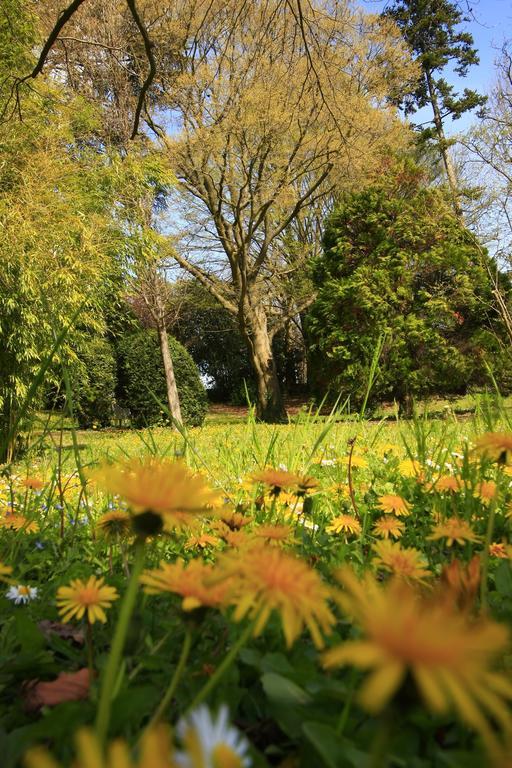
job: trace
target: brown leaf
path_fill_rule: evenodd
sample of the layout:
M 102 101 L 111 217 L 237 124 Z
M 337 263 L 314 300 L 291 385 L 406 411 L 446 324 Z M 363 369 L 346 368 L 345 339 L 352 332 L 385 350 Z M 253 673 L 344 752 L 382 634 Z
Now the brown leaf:
M 44 706 L 53 706 L 65 702 L 82 700 L 88 698 L 90 683 L 89 669 L 83 668 L 75 673 L 61 673 L 54 681 L 44 682 L 33 680 L 25 684 L 23 693 L 25 708 L 28 712 L 34 712 Z
M 47 640 L 52 634 L 56 634 L 64 639 L 70 639 L 78 645 L 84 645 L 85 639 L 83 631 L 70 625 L 63 624 L 58 622 L 47 620 L 43 620 L 38 623 L 38 627 Z

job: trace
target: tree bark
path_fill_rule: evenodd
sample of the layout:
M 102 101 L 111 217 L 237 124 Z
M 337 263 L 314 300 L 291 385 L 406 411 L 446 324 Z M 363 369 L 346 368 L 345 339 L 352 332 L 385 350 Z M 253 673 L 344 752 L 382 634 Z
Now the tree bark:
M 251 363 L 255 374 L 257 389 L 256 416 L 258 420 L 268 423 L 283 423 L 287 422 L 287 417 L 272 348 L 271 337 L 268 330 L 267 319 L 264 309 L 259 307 L 253 307 L 246 302 L 244 309 L 244 318 L 240 323 L 240 327 L 247 344 Z
M 157 322 L 157 329 L 165 375 L 168 405 L 171 416 L 174 421 L 182 426 L 182 417 L 178 392 L 174 372 L 173 364 L 169 348 L 169 342 L 165 323 Z
M 430 100 L 432 106 L 434 117 L 434 124 L 438 138 L 441 155 L 452 197 L 454 211 L 459 218 L 462 218 L 463 213 L 459 201 L 459 192 L 456 174 L 448 152 L 446 137 L 444 131 L 442 119 L 436 94 L 431 74 L 427 71 L 426 77 Z

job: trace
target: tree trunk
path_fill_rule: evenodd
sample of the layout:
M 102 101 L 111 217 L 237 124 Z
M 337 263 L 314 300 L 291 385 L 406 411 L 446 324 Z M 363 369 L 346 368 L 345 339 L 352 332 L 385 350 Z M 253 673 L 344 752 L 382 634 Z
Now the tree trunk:
M 256 377 L 257 391 L 256 416 L 258 420 L 269 423 L 283 423 L 288 421 L 277 373 L 270 335 L 268 331 L 267 320 L 264 310 L 260 308 L 254 308 L 247 303 L 244 309 L 244 321 L 240 323 L 242 333 L 247 343 L 250 359 Z
M 174 421 L 181 425 L 182 423 L 182 418 L 178 392 L 174 372 L 173 364 L 169 348 L 169 344 L 166 326 L 164 322 L 157 322 L 157 329 L 165 375 L 168 405 L 170 413 Z
M 442 119 L 434 86 L 431 75 L 428 71 L 426 75 L 428 90 L 434 116 L 434 124 L 438 138 L 441 155 L 452 197 L 453 204 L 456 215 L 462 219 L 462 211 L 459 201 L 459 193 L 457 180 L 454 168 L 449 155 Z

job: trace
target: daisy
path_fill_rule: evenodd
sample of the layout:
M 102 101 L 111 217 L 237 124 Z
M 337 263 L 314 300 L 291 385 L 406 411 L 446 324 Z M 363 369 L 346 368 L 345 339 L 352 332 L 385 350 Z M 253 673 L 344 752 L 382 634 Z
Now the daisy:
M 405 524 L 401 521 L 393 516 L 385 516 L 378 519 L 373 526 L 373 531 L 375 535 L 383 538 L 387 540 L 390 536 L 394 538 L 400 538 L 405 527 Z
M 357 534 L 361 533 L 362 528 L 360 522 L 353 516 L 347 514 L 343 514 L 334 518 L 326 528 L 326 532 L 339 534 L 340 533 Z
M 110 608 L 113 601 L 119 597 L 116 589 L 104 584 L 104 579 L 91 576 L 87 582 L 77 579 L 72 580 L 68 586 L 60 587 L 57 592 L 57 606 L 63 622 L 66 622 L 73 618 L 81 619 L 86 613 L 87 621 L 91 624 L 98 620 L 105 624 L 106 620 L 105 608 Z
M 398 542 L 392 542 L 388 540 L 383 540 L 375 544 L 373 548 L 377 556 L 373 560 L 373 564 L 391 572 L 398 577 L 409 580 L 416 580 L 421 582 L 431 575 L 427 567 L 427 563 L 423 554 L 418 550 L 414 548 L 402 548 Z
M 358 695 L 361 706 L 371 713 L 378 713 L 385 708 L 410 675 L 428 709 L 437 715 L 455 710 L 462 721 L 478 732 L 490 749 L 496 750 L 498 744 L 494 729 L 494 721 L 507 733 L 512 730 L 512 719 L 508 703 L 512 698 L 512 684 L 504 674 L 494 671 L 493 664 L 507 649 L 510 634 L 504 626 L 486 618 L 475 620 L 443 600 L 423 597 L 409 584 L 395 580 L 382 585 L 370 573 L 360 582 L 348 568 L 336 574 L 346 591 L 335 596 L 343 610 L 355 619 L 363 633 L 363 638 L 346 642 L 327 651 L 322 658 L 326 668 L 351 665 L 370 672 Z
M 37 588 L 24 585 L 11 585 L 6 593 L 6 597 L 17 605 L 26 604 L 37 598 L 38 590 Z
M 399 495 L 390 494 L 388 495 L 383 495 L 378 497 L 378 507 L 384 512 L 388 514 L 394 514 L 398 516 L 406 516 L 410 515 L 411 505 Z
M 174 760 L 179 768 L 235 768 L 249 768 L 252 762 L 249 756 L 249 741 L 235 728 L 229 724 L 229 711 L 225 705 L 220 708 L 216 718 L 212 716 L 208 708 L 203 705 L 193 711 L 185 717 L 179 720 L 176 729 L 176 734 L 186 750 L 177 752 Z

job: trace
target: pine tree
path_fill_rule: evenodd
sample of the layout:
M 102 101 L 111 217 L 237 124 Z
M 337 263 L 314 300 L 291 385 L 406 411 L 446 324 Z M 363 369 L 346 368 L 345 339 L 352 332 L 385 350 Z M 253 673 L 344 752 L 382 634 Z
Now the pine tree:
M 472 36 L 469 32 L 458 30 L 459 25 L 466 20 L 457 5 L 444 0 L 394 0 L 384 14 L 395 21 L 412 50 L 421 69 L 421 77 L 415 90 L 408 93 L 403 100 L 402 107 L 406 114 L 412 114 L 421 108 L 430 105 L 433 113 L 433 126 L 422 131 L 422 139 L 427 141 L 434 139 L 441 155 L 456 213 L 461 214 L 456 174 L 448 152 L 449 145 L 444 128 L 446 118 L 458 119 L 466 112 L 483 105 L 487 99 L 473 90 L 465 88 L 462 94 L 455 92 L 453 87 L 442 76 L 442 71 L 450 64 L 455 74 L 465 78 L 470 66 L 478 64 L 479 60 Z

